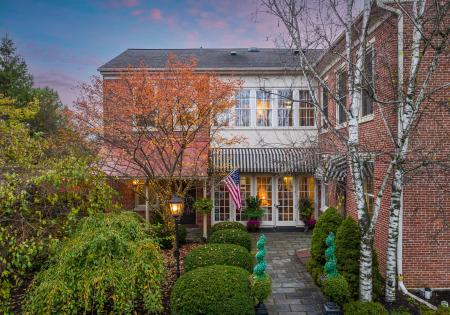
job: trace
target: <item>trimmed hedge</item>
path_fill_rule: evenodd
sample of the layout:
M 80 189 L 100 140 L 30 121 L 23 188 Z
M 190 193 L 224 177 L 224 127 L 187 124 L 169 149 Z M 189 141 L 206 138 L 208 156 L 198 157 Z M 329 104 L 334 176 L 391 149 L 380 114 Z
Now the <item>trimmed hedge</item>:
M 338 270 L 346 279 L 349 285 L 351 296 L 355 299 L 357 299 L 359 294 L 359 280 L 360 238 L 360 232 L 357 222 L 351 218 L 345 218 L 337 230 L 335 239 L 336 251 L 335 253 L 336 257 Z M 383 284 L 381 275 L 379 271 L 378 259 L 375 251 L 373 251 L 373 295 L 375 300 L 381 297 Z
M 311 243 L 311 256 L 316 262 L 322 266 L 326 263 L 325 254 L 326 247 L 325 240 L 330 232 L 336 233 L 337 230 L 342 221 L 342 217 L 335 208 L 330 207 L 320 216 L 314 228 Z
M 161 286 L 164 276 L 164 267 L 158 244 L 152 237 L 147 224 L 142 223 L 134 213 L 128 212 L 118 214 L 112 213 L 95 215 L 81 220 L 75 232 L 67 239 L 57 245 L 50 259 L 48 268 L 40 272 L 34 279 L 23 304 L 26 313 L 37 314 L 73 314 L 94 313 L 98 314 L 109 313 L 122 314 L 143 311 L 150 313 L 158 313 L 163 310 Z
M 388 315 L 388 311 L 386 310 L 382 304 L 374 302 L 367 302 L 355 301 L 344 305 L 344 314 L 347 315 Z
M 194 249 L 188 253 L 184 261 L 184 268 L 186 272 L 188 272 L 199 267 L 203 267 L 213 265 L 224 265 L 240 267 L 250 272 L 252 271 L 253 265 L 253 259 L 248 250 L 241 246 L 232 244 L 209 244 Z
M 245 231 L 234 229 L 226 229 L 224 230 L 220 230 L 213 233 L 209 238 L 208 243 L 225 243 L 239 245 L 245 248 L 249 251 L 251 251 L 251 239 L 250 234 Z
M 215 233 L 216 231 L 230 229 L 236 229 L 244 231 L 246 231 L 246 227 L 242 224 L 240 222 L 230 221 L 223 221 L 225 222 L 221 222 L 214 224 L 211 228 L 211 234 Z
M 254 305 L 249 282 L 250 273 L 241 268 L 232 266 L 212 265 L 214 266 L 201 267 L 193 270 L 182 275 L 175 284 L 172 291 L 170 301 L 172 315 L 199 314 L 223 314 L 232 315 L 239 314 L 246 315 L 255 314 Z
M 349 302 L 350 298 L 350 292 L 348 283 L 346 279 L 342 275 L 338 275 L 338 276 L 330 278 L 326 278 L 322 283 L 322 289 L 324 294 L 328 297 L 334 302 L 340 305 L 344 305 L 345 303 Z

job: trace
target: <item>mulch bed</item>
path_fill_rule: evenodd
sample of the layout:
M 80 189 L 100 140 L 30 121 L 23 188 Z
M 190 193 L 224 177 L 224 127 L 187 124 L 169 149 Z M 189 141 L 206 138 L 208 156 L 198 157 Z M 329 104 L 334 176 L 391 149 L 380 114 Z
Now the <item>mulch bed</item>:
M 172 288 L 176 281 L 176 263 L 174 255 L 174 249 L 162 250 L 165 261 L 166 271 L 166 277 L 165 281 L 163 285 L 163 294 L 164 314 L 170 314 L 170 296 Z M 191 243 L 185 244 L 180 248 L 180 270 L 182 275 L 184 269 L 184 257 L 193 249 L 203 244 L 199 243 Z

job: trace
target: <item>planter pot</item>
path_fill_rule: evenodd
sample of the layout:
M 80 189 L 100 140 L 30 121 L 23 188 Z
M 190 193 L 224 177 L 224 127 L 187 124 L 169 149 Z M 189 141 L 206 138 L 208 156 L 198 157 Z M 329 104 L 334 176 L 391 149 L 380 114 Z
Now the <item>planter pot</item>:
M 262 303 L 258 303 L 255 308 L 255 311 L 256 315 L 268 315 L 268 311 L 266 305 Z

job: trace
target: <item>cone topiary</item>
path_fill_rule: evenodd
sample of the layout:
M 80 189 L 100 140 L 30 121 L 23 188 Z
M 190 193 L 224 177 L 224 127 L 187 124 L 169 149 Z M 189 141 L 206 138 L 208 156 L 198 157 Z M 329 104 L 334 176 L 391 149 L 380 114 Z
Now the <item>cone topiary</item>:
M 255 256 L 257 261 L 257 263 L 253 269 L 253 273 L 250 277 L 250 283 L 251 287 L 252 295 L 257 303 L 262 304 L 267 297 L 269 297 L 271 293 L 271 279 L 269 275 L 265 271 L 266 267 L 265 256 L 266 252 L 265 248 L 266 238 L 264 235 L 261 235 L 256 245 L 258 250 Z

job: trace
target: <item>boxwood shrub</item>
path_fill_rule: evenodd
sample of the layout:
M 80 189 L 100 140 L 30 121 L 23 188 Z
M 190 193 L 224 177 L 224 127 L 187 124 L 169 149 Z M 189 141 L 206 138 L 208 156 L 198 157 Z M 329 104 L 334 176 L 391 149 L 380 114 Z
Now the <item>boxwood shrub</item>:
M 227 314 L 231 315 L 240 314 L 244 315 L 249 314 L 255 314 L 254 305 L 249 282 L 250 273 L 241 268 L 232 266 L 214 265 L 213 266 L 201 267 L 193 270 L 182 275 L 175 284 L 172 291 L 170 301 L 172 315 L 199 314 Z
M 246 231 L 246 227 L 242 224 L 240 222 L 228 221 L 223 221 L 225 222 L 221 222 L 214 224 L 211 228 L 211 234 L 212 234 L 217 231 L 221 230 L 232 229 L 236 229 L 244 231 Z
M 367 302 L 355 301 L 344 305 L 344 314 L 347 315 L 388 315 L 388 311 L 386 310 L 382 304 L 374 302 Z
M 311 243 L 311 256 L 316 262 L 322 266 L 326 263 L 325 254 L 326 247 L 325 240 L 329 233 L 332 232 L 336 234 L 336 232 L 343 219 L 341 215 L 337 211 L 335 208 L 330 207 L 320 216 L 314 228 Z
M 236 229 L 227 229 L 223 230 L 220 230 L 213 233 L 209 238 L 208 243 L 225 243 L 239 245 L 245 248 L 249 251 L 251 251 L 251 238 L 249 233 L 245 231 Z
M 231 244 L 208 244 L 203 246 L 196 248 L 189 252 L 184 261 L 184 267 L 186 272 L 187 272 L 199 267 L 203 267 L 213 265 L 224 265 L 240 267 L 250 272 L 252 271 L 253 265 L 253 259 L 251 254 L 242 246 Z
M 355 299 L 357 299 L 359 294 L 359 279 L 360 239 L 361 241 L 359 228 L 357 222 L 351 218 L 346 218 L 337 229 L 335 238 L 337 267 L 340 274 L 344 276 L 348 282 L 350 289 L 351 296 Z M 378 299 L 382 294 L 382 287 L 383 287 L 381 275 L 379 271 L 378 260 L 375 251 L 373 251 L 373 294 L 375 299 Z
M 325 296 L 329 297 L 331 301 L 332 301 L 340 305 L 344 305 L 345 303 L 349 302 L 350 298 L 350 292 L 348 283 L 346 279 L 341 275 L 334 277 L 329 277 L 322 281 L 322 290 Z
M 135 213 L 124 212 L 119 214 L 111 213 L 98 215 L 82 219 L 78 227 L 70 237 L 56 246 L 50 259 L 48 268 L 37 274 L 23 304 L 26 313 L 37 314 L 78 314 L 93 313 L 97 314 L 110 313 L 120 314 L 137 312 L 141 310 L 150 313 L 159 313 L 163 310 L 162 301 L 161 286 L 164 275 L 163 259 L 160 253 L 158 244 L 153 239 L 148 229 L 148 225 L 140 221 Z

